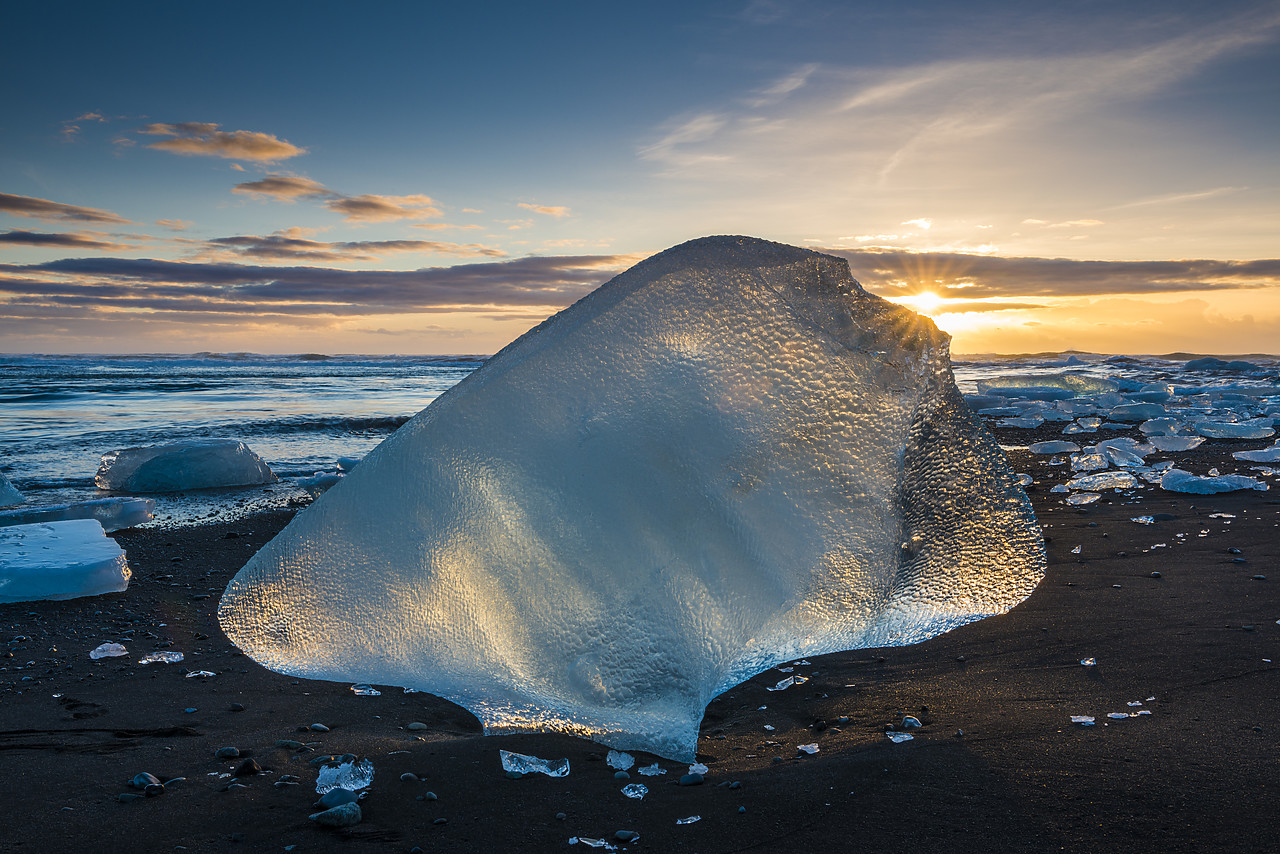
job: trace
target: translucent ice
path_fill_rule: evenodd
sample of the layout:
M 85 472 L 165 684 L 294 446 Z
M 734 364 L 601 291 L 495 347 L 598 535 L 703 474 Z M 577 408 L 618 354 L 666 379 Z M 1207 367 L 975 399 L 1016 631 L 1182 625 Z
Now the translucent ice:
M 128 655 L 128 649 L 121 644 L 113 642 L 109 642 L 101 644 L 90 651 L 89 655 L 91 659 L 98 660 L 109 657 L 119 657 Z
M 1265 439 L 1275 436 L 1275 430 L 1270 426 L 1253 422 L 1229 423 L 1205 421 L 1195 424 L 1195 431 L 1201 435 L 1210 438 L 1249 439 Z
M 1100 493 L 1092 492 L 1078 492 L 1070 495 L 1066 500 L 1067 504 L 1073 506 L 1081 506 L 1099 501 L 1102 497 Z
M 1165 436 L 1155 435 L 1148 438 L 1148 443 L 1161 452 L 1173 452 L 1193 449 L 1204 443 L 1205 439 L 1199 436 Z
M 1280 441 L 1278 441 L 1271 446 L 1258 450 L 1233 452 L 1232 456 L 1239 460 L 1255 462 L 1280 462 Z
M 133 527 L 149 521 L 154 517 L 155 499 L 124 497 L 113 497 L 63 505 L 41 506 L 0 511 L 0 527 L 23 524 L 81 519 L 96 519 L 107 532 Z
M 239 486 L 275 482 L 277 478 L 267 464 L 243 443 L 233 439 L 210 438 L 180 441 L 166 444 L 122 449 L 104 454 L 95 479 L 98 488 L 126 492 L 170 492 L 191 489 Z
M 1031 444 L 1029 447 L 1029 451 L 1034 454 L 1040 454 L 1044 455 L 1069 452 L 1073 453 L 1081 451 L 1079 445 L 1065 441 L 1045 441 Z
M 146 654 L 138 660 L 138 664 L 143 665 L 158 663 L 176 663 L 184 661 L 184 654 L 181 652 L 167 651 L 159 651 Z
M 319 771 L 316 786 L 316 793 L 322 795 L 336 788 L 357 791 L 372 784 L 375 772 L 373 764 L 367 758 L 358 761 L 354 760 L 336 764 L 323 766 Z
M 617 770 L 625 771 L 631 768 L 635 764 L 635 759 L 632 755 L 625 752 L 614 750 L 610 750 L 606 758 L 606 763 L 611 767 Z
M 693 241 L 648 259 L 519 338 L 393 434 L 252 559 L 230 584 L 220 606 L 221 623 L 234 643 L 270 668 L 314 678 L 412 686 L 453 700 L 475 713 L 489 732 L 552 729 L 585 735 L 609 746 L 690 761 L 705 705 L 726 689 L 787 660 L 839 650 L 913 643 L 1015 605 L 1029 594 L 1043 573 L 1043 546 L 1031 508 L 998 447 L 965 406 L 949 371 L 948 338 L 927 319 L 863 291 L 842 259 L 750 238 L 720 237 Z
M 22 503 L 26 500 L 17 489 L 12 485 L 3 472 L 0 472 L 0 507 L 8 507 Z
M 504 750 L 500 750 L 500 759 L 505 772 L 521 774 L 539 773 L 553 777 L 563 777 L 568 775 L 570 771 L 569 759 L 551 760 L 545 760 L 537 757 Z
M 1264 491 L 1268 490 L 1268 485 L 1253 478 L 1241 475 L 1226 475 L 1214 477 L 1199 477 L 1181 469 L 1171 469 L 1162 476 L 1160 483 L 1161 488 L 1170 491 L 1198 494 L 1211 494 L 1248 489 Z
M 1072 490 L 1128 489 L 1137 486 L 1137 479 L 1130 472 L 1105 471 L 1094 474 L 1078 477 L 1073 479 L 1066 484 Z
M 124 552 L 114 541 L 106 536 L 101 524 L 94 520 L 82 519 L 0 527 L 0 603 L 52 599 L 59 600 L 127 590 L 131 575 Z
M 643 799 L 648 794 L 649 790 L 646 785 L 637 783 L 625 785 L 621 790 L 622 794 L 629 798 L 638 799 Z

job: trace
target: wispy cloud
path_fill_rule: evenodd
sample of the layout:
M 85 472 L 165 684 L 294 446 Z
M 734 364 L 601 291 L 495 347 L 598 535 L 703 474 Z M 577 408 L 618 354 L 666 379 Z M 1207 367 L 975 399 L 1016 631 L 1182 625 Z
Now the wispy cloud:
M 405 240 L 321 242 L 286 233 L 263 236 L 245 235 L 211 239 L 205 243 L 206 250 L 223 251 L 236 256 L 263 259 L 312 260 L 335 262 L 369 261 L 383 255 L 399 253 L 423 253 L 461 257 L 502 257 L 506 254 L 499 249 L 479 244 L 463 244 L 435 241 Z
M 219 157 L 228 159 L 268 163 L 280 161 L 306 153 L 305 149 L 267 133 L 241 130 L 223 132 L 216 123 L 183 122 L 179 123 L 152 123 L 141 129 L 139 133 L 168 138 L 147 145 L 151 148 L 182 155 Z
M 521 202 L 517 204 L 518 207 L 529 210 L 542 215 L 550 216 L 556 218 L 563 218 L 571 215 L 570 209 L 565 206 L 557 206 L 541 205 Z
M 179 219 L 158 219 L 155 224 L 173 231 L 183 231 L 191 227 L 192 223 L 191 221 Z
M 269 175 L 261 179 L 237 184 L 232 188 L 232 192 L 236 193 L 285 201 L 292 201 L 299 198 L 326 198 L 338 195 L 322 184 L 311 179 L 301 177 L 278 175 Z
M 1110 210 L 1115 210 L 1156 205 L 1168 205 L 1201 200 L 1244 191 L 1248 189 L 1247 187 L 1224 186 L 1202 191 L 1170 194 L 1141 199 L 1108 208 Z
M 38 198 L 0 193 L 0 212 L 47 221 L 69 221 L 126 224 L 132 222 L 109 211 L 60 203 Z
M 102 239 L 103 236 L 95 233 L 47 233 L 15 230 L 0 233 L 0 244 L 25 245 L 46 248 L 81 249 L 103 251 L 120 251 L 132 248 L 129 245 Z
M 927 290 L 942 296 L 966 299 L 1091 296 L 1113 294 L 1137 294 L 1152 295 L 1194 291 L 1280 287 L 1280 259 L 1248 260 L 1102 261 L 935 252 L 923 253 L 877 249 L 826 249 L 820 250 L 848 259 L 854 276 L 868 288 L 885 296 L 907 296 Z
M 337 192 L 314 180 L 303 177 L 283 175 L 269 175 L 264 178 L 235 185 L 231 190 L 236 193 L 287 202 L 303 199 L 323 200 L 323 205 L 331 211 L 341 214 L 346 221 L 360 223 L 431 219 L 441 216 L 442 212 L 435 200 L 424 194 L 396 195 L 362 194 L 350 195 Z M 464 227 L 440 223 L 425 225 L 421 227 L 442 229 Z

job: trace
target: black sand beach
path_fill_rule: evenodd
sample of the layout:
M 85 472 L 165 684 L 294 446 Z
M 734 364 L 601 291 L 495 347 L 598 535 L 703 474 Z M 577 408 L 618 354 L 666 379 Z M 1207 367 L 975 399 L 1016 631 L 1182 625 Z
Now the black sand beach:
M 855 651 L 816 658 L 796 670 L 811 680 L 782 692 L 765 691 L 784 675 L 771 670 L 726 693 L 707 708 L 698 758 L 710 768 L 703 786 L 676 786 L 686 767 L 661 759 L 667 775 L 616 780 L 600 745 L 558 735 L 484 736 L 472 715 L 445 700 L 383 686 L 379 697 L 355 696 L 348 685 L 304 680 L 268 672 L 231 648 L 215 620 L 219 594 L 244 561 L 288 521 L 287 513 L 173 531 L 140 529 L 115 534 L 135 574 L 128 592 L 86 599 L 0 605 L 0 643 L 13 656 L 0 662 L 0 745 L 7 806 L 0 842 L 4 851 L 445 851 L 456 852 L 588 850 L 569 838 L 600 838 L 631 851 L 1167 851 L 1273 850 L 1280 807 L 1280 624 L 1280 496 L 1266 491 L 1195 497 L 1145 489 L 1138 504 L 1117 495 L 1083 508 L 1066 507 L 1044 484 L 1030 491 L 1046 536 L 1049 572 L 1034 594 L 1016 609 L 912 647 Z M 316 756 L 347 753 L 369 758 L 377 769 L 360 824 L 339 831 L 312 823 Z M 569 777 L 508 779 L 500 767 L 499 748 L 571 761 Z M 173 782 L 159 795 L 122 803 L 129 779 L 144 771 Z M 1211 442 L 1194 454 L 1229 471 L 1247 471 L 1224 452 L 1254 445 Z M 893 744 L 884 733 L 908 714 L 923 722 L 911 741 Z M 139 666 L 136 658 L 158 647 L 185 652 L 180 664 Z M 88 651 L 108 640 L 126 644 L 130 657 L 90 661 Z M 265 772 L 231 777 L 245 760 L 214 758 L 222 747 L 236 747 Z M 1043 459 L 1012 452 L 1013 467 L 1041 478 Z M 619 794 L 625 782 L 643 782 L 651 791 L 640 801 Z M 613 839 L 624 828 L 641 834 L 629 845 Z M 1071 723 L 1071 715 L 1095 716 L 1092 728 Z M 1150 526 L 1129 519 L 1167 513 Z M 278 741 L 304 742 L 309 749 L 275 747 Z M 816 742 L 816 756 L 796 749 Z

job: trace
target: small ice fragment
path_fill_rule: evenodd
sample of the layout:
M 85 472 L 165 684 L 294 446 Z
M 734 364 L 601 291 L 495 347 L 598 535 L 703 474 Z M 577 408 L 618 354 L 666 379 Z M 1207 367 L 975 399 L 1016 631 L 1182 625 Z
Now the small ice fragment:
M 1153 525 L 1155 520 L 1153 516 L 1141 516 L 1139 517 L 1132 517 L 1129 521 L 1144 525 Z
M 1142 701 L 1131 701 L 1126 704 L 1130 707 L 1137 707 L 1143 705 Z
M 1111 712 L 1113 713 L 1108 713 L 1107 717 L 1111 719 L 1126 719 L 1130 716 L 1128 713 L 1120 712 Z
M 701 816 L 697 815 L 693 815 L 686 818 L 676 819 L 676 825 L 685 825 L 695 823 L 701 820 Z
M 805 677 L 796 675 L 788 677 L 778 682 L 775 686 L 765 688 L 769 691 L 781 691 L 793 686 L 803 684 L 809 680 Z
M 184 656 L 183 652 L 163 651 L 149 653 L 138 660 L 138 665 L 146 665 L 156 663 L 177 663 L 184 660 Z
M 1137 486 L 1138 482 L 1134 475 L 1128 472 L 1118 471 L 1103 471 L 1095 474 L 1076 477 L 1067 483 L 1068 487 L 1074 490 L 1085 490 L 1094 491 L 1104 489 L 1130 489 Z
M 643 799 L 648 793 L 648 787 L 643 784 L 637 783 L 633 783 L 625 786 L 620 790 L 622 794 L 629 798 L 636 799 Z
M 1139 716 L 1151 715 L 1153 713 L 1149 710 L 1145 709 L 1141 709 L 1135 714 Z
M 1096 666 L 1096 658 L 1090 657 L 1080 660 L 1080 664 L 1083 666 Z
M 1052 487 L 1049 491 L 1052 493 L 1066 493 L 1071 491 L 1065 484 L 1059 484 Z
M 1071 550 L 1071 554 L 1081 554 L 1082 550 L 1082 546 L 1078 545 Z
M 568 840 L 570 845 L 580 843 L 592 848 L 598 848 L 606 850 L 618 850 L 616 846 L 609 843 L 604 839 L 581 837 L 572 837 Z
M 779 667 L 775 668 L 779 671 L 785 673 L 790 673 L 794 671 L 794 667 L 790 666 L 784 667 Z
M 762 705 L 756 708 L 759 711 L 767 710 L 767 705 Z
M 642 767 L 638 769 L 638 773 L 644 776 L 653 776 L 664 775 L 668 772 L 655 762 L 653 765 Z
M 1031 475 L 1023 473 L 1016 474 L 1016 484 L 1023 487 L 1032 485 L 1033 479 Z
M 127 649 L 122 645 L 118 643 L 104 643 L 89 652 L 90 659 L 98 660 L 103 658 L 124 656 L 128 654 Z
M 1065 500 L 1068 505 L 1076 506 L 1088 504 L 1098 501 L 1102 497 L 1099 493 L 1091 492 L 1080 492 L 1071 495 Z
M 351 686 L 350 690 L 357 696 L 380 696 L 381 692 L 369 685 L 365 684 L 356 684 Z
M 914 736 L 908 733 L 893 731 L 885 732 L 887 738 L 895 744 L 913 740 Z
M 546 760 L 536 757 L 503 750 L 499 750 L 502 764 L 504 771 L 523 774 L 540 773 L 553 777 L 563 777 L 569 775 L 570 767 L 568 759 L 552 760 Z
M 1072 723 L 1084 726 L 1095 726 L 1095 719 L 1093 716 L 1083 715 L 1072 715 L 1070 719 Z
M 316 785 L 316 793 L 323 795 L 336 788 L 342 788 L 353 792 L 368 787 L 374 778 L 375 768 L 369 759 L 363 759 L 358 761 L 350 761 L 335 765 L 324 765 L 319 772 Z
M 1047 441 L 1033 443 L 1027 448 L 1031 453 L 1039 455 L 1045 455 L 1068 452 L 1075 453 L 1080 451 L 1080 446 L 1074 443 L 1065 441 Z
M 810 744 L 806 744 L 798 745 L 797 749 L 802 752 L 811 755 L 818 753 L 820 749 L 819 745 L 815 742 Z
M 689 774 L 695 774 L 704 776 L 709 773 L 709 768 L 705 764 L 699 763 L 695 763 L 690 765 L 689 766 Z
M 796 666 L 810 666 L 811 662 L 805 659 L 801 659 L 792 663 Z
M 631 768 L 635 763 L 635 758 L 631 755 L 625 752 L 611 749 L 607 756 L 606 761 L 609 766 L 617 770 L 625 771 Z
M 766 723 L 763 727 L 763 728 L 768 731 L 774 731 L 775 727 L 771 725 L 767 724 Z
M 185 676 L 185 678 L 197 678 L 201 679 L 216 676 L 215 672 L 204 670 L 189 671 Z

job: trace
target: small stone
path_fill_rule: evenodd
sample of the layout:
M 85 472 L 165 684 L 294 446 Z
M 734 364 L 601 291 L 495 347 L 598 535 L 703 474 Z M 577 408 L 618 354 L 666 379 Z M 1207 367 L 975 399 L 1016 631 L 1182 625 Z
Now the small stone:
M 1235 555 L 1239 555 L 1243 553 L 1239 548 L 1231 547 L 1226 550 L 1227 553 Z
M 902 719 L 901 728 L 905 730 L 906 729 L 918 728 L 922 727 L 922 723 L 917 717 L 907 715 Z
M 429 729 L 428 725 L 424 723 L 415 721 L 408 724 L 406 729 L 410 731 L 424 731 Z
M 295 750 L 300 750 L 306 746 L 300 742 L 293 740 L 282 740 L 284 739 L 275 741 L 274 747 L 282 749 Z
M 359 823 L 362 819 L 361 809 L 357 803 L 348 802 L 309 816 L 314 821 L 323 826 L 332 827 L 348 827 Z
M 165 786 L 161 783 L 157 783 L 146 786 L 144 790 L 144 797 L 155 797 L 163 794 L 165 790 Z
M 1244 625 L 1241 627 L 1243 631 L 1250 632 L 1255 631 L 1255 626 L 1251 624 L 1247 625 Z
M 433 791 L 428 791 L 421 796 L 424 801 L 434 801 L 438 800 L 438 796 Z
M 1253 575 L 1251 580 L 1262 581 L 1267 580 L 1267 576 L 1263 575 Z
M 677 785 L 682 786 L 692 786 L 701 785 L 704 783 L 704 779 L 703 775 L 695 773 L 684 774 L 679 780 Z
M 435 825 L 443 825 L 447 823 L 447 818 L 441 817 L 434 820 L 433 823 Z
M 240 703 L 231 703 L 229 707 L 229 711 L 234 712 L 240 712 L 245 711 L 245 706 Z
M 222 759 L 240 758 L 240 752 L 238 748 L 229 746 L 218 749 L 215 753 L 215 758 Z
M 745 814 L 746 810 L 745 806 L 739 806 L 738 809 L 738 813 L 741 814 Z
M 192 714 L 197 713 L 198 709 L 193 707 L 189 707 L 182 710 L 187 714 Z
M 1155 578 L 1161 578 L 1162 574 L 1158 571 L 1153 571 L 1150 575 L 1150 577 Z
M 563 812 L 558 812 L 554 817 L 559 821 L 564 821 L 567 819 L 567 815 Z
M 262 773 L 263 770 L 254 759 L 247 759 L 234 771 L 234 776 L 239 777 L 256 775 Z
M 316 806 L 326 809 L 330 809 L 345 804 L 358 802 L 359 796 L 352 790 L 336 787 L 325 794 L 317 801 Z
M 161 781 L 156 776 L 148 772 L 141 772 L 133 777 L 128 783 L 131 788 L 142 790 L 151 785 L 161 784 Z
M 145 795 L 136 793 L 122 793 L 118 795 L 118 801 L 122 803 L 129 803 L 145 799 Z
M 400 775 L 400 780 L 403 782 L 416 782 L 421 779 L 415 774 L 411 772 L 406 772 Z
M 320 723 L 312 723 L 308 728 L 310 731 L 324 733 L 329 732 L 330 728 Z
M 638 840 L 640 836 L 638 832 L 630 830 L 617 830 L 614 835 L 617 840 L 624 842 L 632 842 Z
M 630 774 L 626 771 L 619 770 L 613 775 L 615 780 L 630 780 Z

